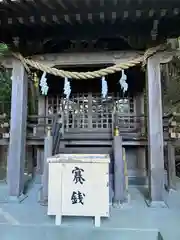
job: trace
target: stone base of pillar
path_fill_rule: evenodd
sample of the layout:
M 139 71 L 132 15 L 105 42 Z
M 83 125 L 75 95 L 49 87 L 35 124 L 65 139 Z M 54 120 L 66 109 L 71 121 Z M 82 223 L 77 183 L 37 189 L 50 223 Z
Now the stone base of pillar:
M 42 180 L 40 179 L 42 179 L 42 175 L 36 173 L 34 176 L 34 183 L 37 184 L 41 184 Z
M 128 194 L 126 198 L 125 197 L 124 201 L 120 202 L 122 201 L 113 201 L 113 208 L 128 208 L 126 207 L 130 206 L 130 202 L 131 198 L 130 199 L 130 194 Z
M 165 190 L 169 193 L 178 191 L 177 190 L 175 186 L 172 187 L 172 185 L 170 189 L 169 186 L 165 185 Z
M 145 200 L 146 203 L 148 207 L 155 208 L 168 208 L 168 205 L 163 201 L 155 201 Z
M 28 196 L 23 194 L 17 197 L 18 196 L 9 196 L 8 198 L 8 202 L 13 203 L 20 203 L 25 200 Z
M 170 194 L 178 191 L 177 190 L 176 188 L 172 188 L 168 190 L 169 195 Z
M 41 185 L 41 188 L 39 190 L 38 202 L 42 205 L 44 206 L 48 206 L 48 198 L 45 198 L 43 195 L 43 188 Z
M 37 184 L 41 184 L 42 180 L 42 174 L 40 174 L 36 167 L 33 169 L 33 174 L 32 178 L 34 183 Z

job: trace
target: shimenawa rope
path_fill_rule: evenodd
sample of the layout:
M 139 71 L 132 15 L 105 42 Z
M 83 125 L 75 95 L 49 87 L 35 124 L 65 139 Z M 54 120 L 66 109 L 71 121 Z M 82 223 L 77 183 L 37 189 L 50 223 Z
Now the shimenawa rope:
M 46 65 L 30 59 L 26 58 L 25 58 L 19 53 L 12 53 L 14 57 L 15 57 L 21 61 L 28 73 L 30 73 L 30 69 L 29 66 L 33 68 L 37 69 L 50 74 L 64 78 L 66 77 L 72 79 L 90 79 L 102 77 L 107 75 L 110 74 L 124 70 L 142 63 L 143 67 L 145 65 L 148 58 L 152 56 L 156 53 L 160 51 L 164 51 L 168 45 L 164 44 L 163 45 L 159 45 L 155 47 L 151 48 L 150 48 L 146 51 L 145 51 L 144 55 L 139 55 L 139 56 L 135 58 L 119 64 L 95 71 L 89 72 L 73 72 L 61 70 L 58 69 L 53 67 L 50 67 Z

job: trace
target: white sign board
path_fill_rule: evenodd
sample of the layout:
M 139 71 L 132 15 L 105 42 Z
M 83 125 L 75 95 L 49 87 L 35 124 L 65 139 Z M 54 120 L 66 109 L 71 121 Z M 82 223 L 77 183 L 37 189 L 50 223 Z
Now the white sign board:
M 69 155 L 68 159 L 68 155 L 58 155 L 52 158 L 48 158 L 49 166 L 49 179 L 48 212 L 49 215 L 56 215 L 56 224 L 61 224 L 61 215 L 72 216 L 95 216 L 95 225 L 100 225 L 100 216 L 109 217 L 109 155 Z

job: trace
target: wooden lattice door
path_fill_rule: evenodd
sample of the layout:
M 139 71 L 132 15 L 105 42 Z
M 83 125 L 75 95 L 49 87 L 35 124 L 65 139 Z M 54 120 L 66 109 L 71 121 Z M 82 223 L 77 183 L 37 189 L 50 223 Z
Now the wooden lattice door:
M 113 113 L 116 105 L 116 111 L 118 111 L 118 114 L 122 115 L 120 119 L 123 123 L 131 120 L 129 116 L 124 118 L 124 113 L 134 112 L 134 103 L 133 99 L 128 99 L 124 100 L 119 98 L 121 97 L 113 94 L 109 94 L 107 98 L 103 99 L 100 94 L 96 94 L 91 92 L 88 93 L 80 93 L 72 94 L 71 98 L 67 102 L 62 95 L 62 97 L 59 96 L 50 98 L 49 96 L 47 99 L 47 114 L 50 108 L 52 113 L 63 113 L 63 117 L 64 127 L 65 130 L 74 129 L 78 130 L 79 129 L 112 129 Z

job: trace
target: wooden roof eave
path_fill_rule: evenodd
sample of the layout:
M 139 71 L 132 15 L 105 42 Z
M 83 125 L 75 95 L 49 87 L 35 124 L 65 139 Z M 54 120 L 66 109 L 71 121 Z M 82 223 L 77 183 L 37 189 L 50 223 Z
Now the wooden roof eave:
M 54 1 L 46 0 L 40 0 L 36 1 L 32 0 L 12 0 L 14 1 L 6 0 L 0 0 L 0 22 L 1 26 L 22 25 L 30 26 L 34 24 L 44 24 L 49 25 L 54 24 L 71 24 L 78 23 L 80 24 L 84 21 L 88 21 L 92 23 L 97 20 L 103 23 L 105 20 L 109 20 L 113 23 L 120 18 L 125 20 L 130 19 L 159 18 L 166 17 L 173 17 L 177 16 L 180 12 L 180 2 L 176 0 L 162 1 L 148 1 L 142 0 L 140 5 L 139 0 L 135 0 L 128 4 L 129 1 L 125 0 L 108 1 L 104 0 L 95 1 L 91 0 L 78 1 L 72 0 L 58 0 Z

